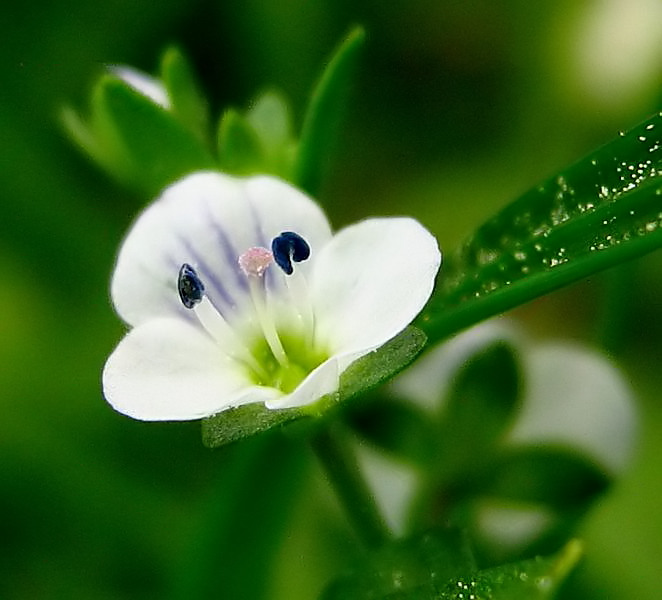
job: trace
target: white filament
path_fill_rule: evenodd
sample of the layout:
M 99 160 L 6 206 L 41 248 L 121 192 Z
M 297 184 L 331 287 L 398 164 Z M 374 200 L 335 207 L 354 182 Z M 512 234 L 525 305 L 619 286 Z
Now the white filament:
M 307 341 L 312 348 L 314 340 L 314 314 L 312 308 L 307 281 L 304 275 L 298 269 L 294 268 L 293 274 L 285 276 L 286 284 L 291 297 L 291 300 L 299 316 L 304 334 L 308 338 Z
M 267 374 L 249 350 L 242 342 L 234 330 L 217 310 L 205 294 L 202 299 L 192 309 L 203 327 L 216 342 L 222 350 L 232 357 L 246 364 L 256 372 L 261 378 L 266 378 Z

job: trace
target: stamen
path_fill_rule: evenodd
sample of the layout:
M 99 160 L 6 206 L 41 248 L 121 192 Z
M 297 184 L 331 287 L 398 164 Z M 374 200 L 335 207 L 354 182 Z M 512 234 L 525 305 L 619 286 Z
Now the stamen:
M 285 280 L 293 302 L 301 319 L 303 328 L 310 338 L 308 341 L 312 346 L 314 334 L 314 316 L 310 303 L 307 283 L 305 277 L 299 271 L 295 272 L 292 262 L 301 262 L 309 258 L 311 252 L 309 244 L 299 235 L 294 232 L 283 232 L 272 241 L 272 249 L 274 260 L 288 276 Z
M 267 373 L 241 341 L 233 329 L 213 305 L 204 292 L 205 288 L 195 269 L 185 262 L 179 270 L 178 289 L 181 301 L 186 308 L 192 309 L 200 323 L 207 332 L 227 354 L 244 363 L 248 366 L 264 380 L 268 377 Z
M 274 357 L 283 366 L 288 365 L 288 359 L 279 337 L 273 320 L 267 310 L 265 291 L 262 278 L 266 270 L 273 260 L 273 254 L 265 248 L 259 247 L 251 247 L 238 258 L 239 266 L 248 278 L 251 297 L 259 323 L 266 341 Z
M 305 333 L 309 344 L 312 346 L 314 341 L 314 316 L 310 299 L 307 282 L 303 273 L 299 269 L 290 276 L 285 278 L 286 284 L 293 304 L 301 320 L 303 330 Z
M 310 248 L 307 242 L 301 236 L 294 232 L 283 232 L 272 241 L 272 251 L 274 260 L 278 265 L 287 275 L 291 275 L 294 271 L 292 261 L 297 262 L 301 262 L 309 258 L 310 254 Z
M 180 269 L 178 277 L 178 292 L 182 303 L 186 308 L 191 309 L 199 303 L 202 299 L 204 294 L 205 288 L 196 271 L 188 263 L 183 263 Z

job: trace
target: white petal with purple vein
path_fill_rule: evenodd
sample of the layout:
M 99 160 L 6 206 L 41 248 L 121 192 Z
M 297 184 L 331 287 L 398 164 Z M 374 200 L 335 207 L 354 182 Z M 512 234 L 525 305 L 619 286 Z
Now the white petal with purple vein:
M 258 401 L 266 401 L 279 394 L 276 390 L 255 386 L 248 378 L 244 367 L 222 353 L 216 343 L 202 331 L 181 320 L 160 318 L 152 320 L 131 330 L 120 343 L 108 359 L 103 374 L 103 388 L 106 399 L 117 411 L 140 420 L 188 420 L 202 418 L 232 406 Z
M 134 224 L 121 248 L 111 285 L 111 294 L 117 311 L 126 322 L 134 326 L 157 316 L 191 317 L 182 306 L 176 290 L 177 274 L 182 263 L 189 263 L 195 268 L 204 284 L 211 301 L 230 323 L 244 310 L 251 305 L 246 280 L 237 263 L 238 257 L 251 246 L 269 246 L 272 238 L 284 230 L 296 230 L 318 249 L 332 236 L 327 220 L 317 205 L 293 187 L 277 179 L 264 177 L 239 179 L 211 172 L 193 174 L 167 188 L 160 198 L 146 209 Z M 282 295 L 284 287 L 281 283 L 280 287 L 272 286 L 271 295 L 277 292 Z M 276 277 L 267 273 L 268 283 Z

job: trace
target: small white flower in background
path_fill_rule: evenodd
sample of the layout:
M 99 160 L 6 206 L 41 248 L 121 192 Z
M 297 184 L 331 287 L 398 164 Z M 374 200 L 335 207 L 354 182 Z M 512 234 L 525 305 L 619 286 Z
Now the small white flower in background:
M 165 87 L 162 82 L 154 77 L 132 67 L 123 65 L 114 65 L 107 68 L 111 73 L 122 80 L 132 88 L 144 96 L 150 99 L 156 104 L 167 110 L 171 109 L 171 102 Z
M 500 443 L 505 448 L 522 448 L 548 445 L 573 449 L 591 460 L 610 477 L 622 475 L 631 460 L 637 428 L 637 417 L 632 393 L 621 373 L 601 354 L 575 344 L 559 342 L 532 344 L 513 327 L 502 321 L 493 321 L 475 327 L 432 350 L 412 367 L 395 379 L 391 387 L 397 396 L 410 399 L 426 410 L 437 411 L 442 407 L 458 370 L 474 355 L 494 342 L 507 341 L 518 351 L 524 382 L 521 408 L 511 428 Z M 540 534 L 558 522 L 559 516 L 548 506 L 534 502 L 518 502 L 502 498 L 482 497 L 475 504 L 476 534 L 498 554 L 523 548 Z M 393 520 L 400 525 L 405 520 L 407 499 L 397 498 L 400 511 Z
M 601 354 L 579 345 L 564 342 L 530 343 L 511 326 L 502 322 L 490 322 L 473 328 L 431 351 L 412 368 L 400 375 L 393 383 L 394 392 L 432 409 L 438 409 L 453 379 L 455 372 L 473 355 L 491 343 L 501 340 L 509 341 L 517 349 L 525 380 L 522 406 L 513 427 L 503 441 L 510 446 L 519 446 L 549 443 L 576 449 L 588 456 L 612 476 L 621 474 L 629 464 L 635 439 L 636 423 L 633 395 L 620 372 Z
M 240 179 L 208 171 L 187 176 L 167 189 L 135 222 L 121 247 L 112 280 L 111 294 L 117 312 L 132 328 L 107 360 L 103 375 L 104 396 L 118 412 L 143 420 L 186 420 L 202 418 L 235 406 L 258 402 L 272 409 L 305 406 L 338 389 L 339 376 L 351 363 L 392 339 L 415 318 L 429 298 L 442 259 L 435 238 L 415 220 L 408 218 L 376 218 L 359 222 L 332 235 L 327 219 L 318 206 L 304 194 L 280 180 L 264 176 Z

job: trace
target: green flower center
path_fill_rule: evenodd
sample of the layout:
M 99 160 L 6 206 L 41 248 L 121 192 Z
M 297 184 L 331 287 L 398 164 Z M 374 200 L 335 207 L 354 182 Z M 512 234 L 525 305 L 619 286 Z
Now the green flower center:
M 309 373 L 331 356 L 328 352 L 313 348 L 306 342 L 295 336 L 289 336 L 279 333 L 280 338 L 288 360 L 282 364 L 275 358 L 267 342 L 261 337 L 252 347 L 252 354 L 263 369 L 263 373 L 258 373 L 251 368 L 250 372 L 250 379 L 257 385 L 273 387 L 286 394 L 292 392 L 305 378 Z

